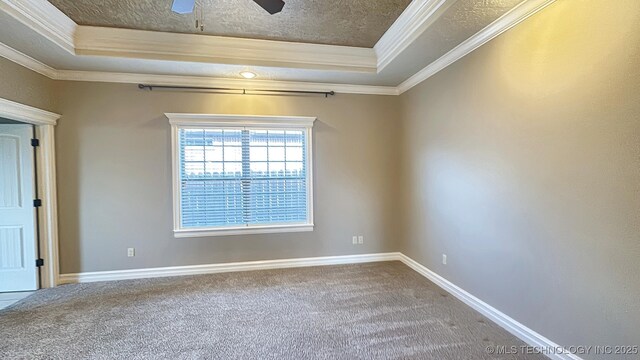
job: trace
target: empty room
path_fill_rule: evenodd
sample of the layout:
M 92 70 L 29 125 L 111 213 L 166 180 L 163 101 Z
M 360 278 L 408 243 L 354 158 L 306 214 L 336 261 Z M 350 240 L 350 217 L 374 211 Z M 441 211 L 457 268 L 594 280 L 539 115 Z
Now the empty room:
M 431 360 L 520 359 L 640 359 L 640 0 L 0 0 L 0 359 L 424 359 Z

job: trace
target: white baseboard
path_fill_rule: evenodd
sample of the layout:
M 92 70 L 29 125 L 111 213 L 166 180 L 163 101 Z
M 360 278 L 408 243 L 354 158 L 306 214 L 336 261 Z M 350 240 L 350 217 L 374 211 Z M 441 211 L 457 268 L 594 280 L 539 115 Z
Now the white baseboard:
M 437 285 L 463 302 L 488 318 L 503 328 L 529 345 L 539 350 L 551 359 L 566 360 L 581 360 L 581 358 L 569 352 L 559 345 L 522 324 L 491 306 L 432 271 L 402 253 L 399 260 Z
M 61 274 L 57 284 L 82 283 L 89 282 L 136 279 L 162 277 L 233 272 L 302 267 L 375 262 L 400 260 L 400 253 L 394 252 L 386 253 L 351 255 L 319 257 L 286 259 L 241 262 L 197 265 L 140 269 L 107 271 Z
M 320 257 L 285 259 L 214 264 L 140 269 L 61 274 L 57 283 L 62 284 L 162 277 L 260 270 L 302 267 L 349 264 L 388 261 L 401 261 L 406 265 L 485 316 L 529 345 L 542 350 L 555 349 L 563 349 L 561 346 L 532 330 L 491 306 L 405 255 L 398 252 Z M 553 359 L 564 360 L 581 360 L 581 358 L 566 351 L 556 351 L 557 353 L 546 355 Z

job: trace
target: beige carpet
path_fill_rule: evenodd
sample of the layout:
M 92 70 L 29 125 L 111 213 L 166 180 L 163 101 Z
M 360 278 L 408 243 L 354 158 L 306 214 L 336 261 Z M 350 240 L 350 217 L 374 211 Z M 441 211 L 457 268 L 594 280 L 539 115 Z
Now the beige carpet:
M 519 340 L 399 262 L 379 263 L 261 271 L 70 285 L 40 291 L 0 312 L 0 358 L 17 359 L 438 359 L 543 359 L 542 355 L 490 355 L 486 347 L 525 345 Z

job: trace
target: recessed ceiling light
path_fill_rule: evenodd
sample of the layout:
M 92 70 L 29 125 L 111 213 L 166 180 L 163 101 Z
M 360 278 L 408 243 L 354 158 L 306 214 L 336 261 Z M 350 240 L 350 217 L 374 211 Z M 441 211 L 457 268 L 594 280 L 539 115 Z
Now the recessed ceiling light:
M 255 73 L 248 71 L 244 71 L 240 72 L 240 74 L 241 76 L 247 79 L 251 79 L 256 77 L 257 75 Z

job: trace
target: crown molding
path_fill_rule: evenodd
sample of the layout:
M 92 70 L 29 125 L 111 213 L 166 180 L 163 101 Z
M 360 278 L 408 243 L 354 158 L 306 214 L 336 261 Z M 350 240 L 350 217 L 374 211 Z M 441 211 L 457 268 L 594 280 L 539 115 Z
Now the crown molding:
M 30 124 L 41 125 L 56 125 L 57 120 L 62 116 L 57 114 L 33 107 L 8 100 L 0 98 L 0 116 L 7 119 L 25 122 Z
M 165 60 L 207 62 L 248 65 L 286 67 L 341 71 L 376 72 L 377 62 L 375 50 L 368 48 L 300 43 L 191 34 L 172 33 L 88 26 L 80 26 L 49 2 L 45 0 L 0 0 L 0 10 L 6 13 L 71 54 L 111 56 Z
M 375 51 L 370 48 L 364 48 L 251 39 L 194 34 L 187 34 L 86 26 L 79 26 L 76 34 L 75 45 L 76 53 L 80 55 L 95 55 L 155 59 L 159 60 L 188 61 L 279 67 L 287 67 L 339 71 L 376 72 L 377 65 Z
M 463 42 L 450 51 L 415 74 L 397 86 L 400 95 L 432 76 L 491 40 L 501 34 L 510 29 L 555 1 L 556 0 L 525 0 L 496 20 Z
M 258 90 L 265 89 L 274 90 L 327 92 L 332 91 L 339 93 L 376 95 L 399 95 L 396 87 L 388 86 L 357 85 L 351 84 L 319 83 L 254 79 L 250 80 L 193 76 L 146 74 L 120 73 L 103 72 L 58 70 L 56 80 L 122 83 L 129 83 L 133 84 L 144 83 L 150 83 L 156 85 L 231 88 L 245 88 L 249 90 Z
M 57 74 L 55 69 L 41 62 L 6 45 L 0 42 L 0 56 L 40 74 L 50 78 L 55 78 Z
M 144 83 L 151 83 L 155 85 L 182 86 L 243 88 L 256 90 L 265 89 L 273 90 L 329 92 L 334 91 L 338 93 L 380 95 L 399 95 L 397 88 L 393 86 L 383 86 L 348 84 L 322 83 L 252 79 L 251 80 L 197 76 L 167 75 L 151 74 L 64 70 L 57 70 L 30 57 L 0 42 L 0 56 L 17 64 L 32 70 L 54 80 L 118 83 L 129 83 L 133 84 Z
M 153 42 L 158 33 L 135 30 L 113 29 L 79 26 L 45 0 L 0 0 L 0 9 L 21 20 L 31 18 L 30 22 L 22 21 L 34 29 L 59 29 L 57 37 L 74 38 L 70 34 L 79 33 L 81 52 L 93 53 L 110 52 L 112 56 L 124 56 L 158 58 L 165 56 L 194 60 L 194 58 L 221 58 L 232 63 L 246 61 L 246 56 L 253 57 L 253 61 L 288 63 L 288 67 L 346 67 L 353 71 L 358 68 L 375 71 L 376 65 L 372 65 L 377 53 L 385 66 L 413 41 L 445 10 L 456 0 L 414 0 L 373 49 L 246 39 L 237 39 L 202 35 L 161 33 L 159 47 L 154 50 Z M 65 70 L 57 70 L 12 48 L 0 43 L 0 56 L 55 80 L 125 83 L 152 83 L 157 85 L 227 87 L 233 88 L 310 91 L 379 95 L 400 95 L 547 6 L 556 0 L 524 0 L 510 11 L 468 39 L 397 86 L 384 86 L 283 81 L 255 79 L 251 80 L 172 75 L 144 74 Z M 177 41 L 186 35 L 193 41 L 190 46 L 205 46 L 208 50 L 193 51 L 180 45 L 172 55 L 170 47 L 175 48 Z M 319 59 L 316 50 L 326 52 L 327 58 Z M 32 19 L 48 19 L 46 26 Z M 135 32 L 138 38 L 122 39 Z M 223 56 L 211 56 L 208 52 L 226 54 Z M 118 49 L 118 41 L 128 49 Z M 33 11 L 30 17 L 25 16 L 26 11 Z M 50 39 L 57 36 L 49 34 Z M 235 53 L 234 46 L 239 50 Z
M 78 25 L 53 5 L 45 0 L 0 0 L 0 9 L 65 50 L 72 54 L 75 54 L 74 43 L 74 37 Z
M 374 50 L 377 57 L 377 71 L 380 72 L 396 58 L 403 51 L 412 43 L 446 11 L 456 0 L 413 0 L 374 46 Z

